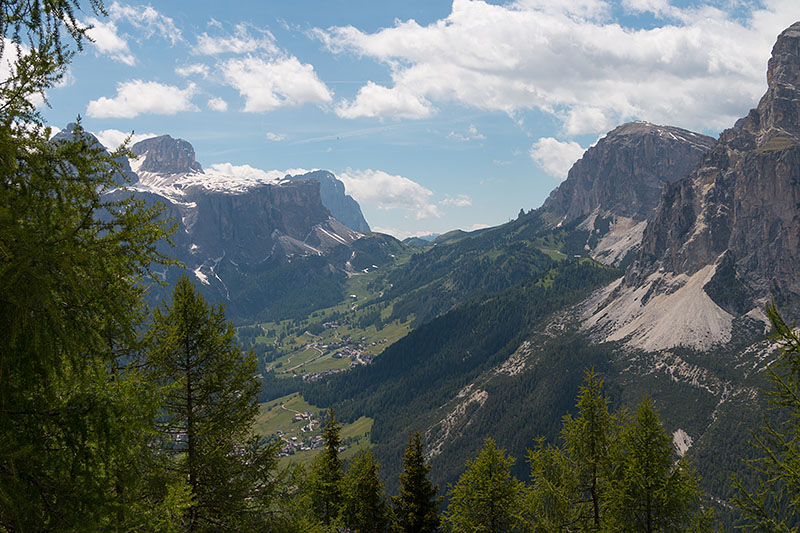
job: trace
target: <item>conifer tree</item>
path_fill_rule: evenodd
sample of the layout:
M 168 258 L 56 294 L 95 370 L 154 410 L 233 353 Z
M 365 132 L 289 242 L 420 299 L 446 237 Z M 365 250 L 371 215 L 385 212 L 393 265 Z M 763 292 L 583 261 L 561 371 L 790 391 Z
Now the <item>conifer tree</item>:
M 0 337 L 0 528 L 6 530 L 103 529 L 150 529 L 170 514 L 169 501 L 180 507 L 181 484 L 166 488 L 150 477 L 149 428 L 158 400 L 132 362 L 139 345 L 138 328 L 144 315 L 141 301 L 151 264 L 168 261 L 156 252 L 156 243 L 166 236 L 166 226 L 155 221 L 159 212 L 129 198 L 111 202 L 103 194 L 118 187 L 116 157 L 87 142 L 79 124 L 72 138 L 53 143 L 33 103 L 63 77 L 72 51 L 60 38 L 67 33 L 79 47 L 86 30 L 74 15 L 83 9 L 79 0 L 26 0 L 0 3 L 0 62 L 11 65 L 0 85 L 0 322 L 4 331 Z M 104 13 L 101 0 L 84 1 L 97 15 Z M 158 492 L 171 491 L 170 499 L 160 498 Z
M 671 440 L 661 424 L 650 399 L 646 397 L 641 400 L 631 423 L 627 424 L 621 436 L 619 454 L 614 458 L 620 472 L 610 493 L 609 526 L 615 531 L 702 531 L 709 530 L 710 512 L 703 511 L 700 499 L 701 493 L 698 487 L 698 479 L 693 469 L 683 458 L 675 462 Z
M 577 520 L 585 526 L 591 525 L 594 529 L 600 529 L 602 525 L 602 507 L 611 467 L 611 446 L 614 421 L 608 410 L 608 401 L 602 391 L 603 381 L 592 369 L 586 371 L 584 384 L 580 388 L 577 404 L 578 413 L 575 419 L 569 415 L 564 416 L 562 435 L 570 462 L 570 469 L 576 478 L 576 496 L 573 511 L 577 513 Z
M 385 531 L 389 524 L 388 507 L 381 482 L 378 476 L 380 466 L 376 461 L 371 451 L 367 449 L 361 449 L 351 460 L 343 479 L 343 521 L 345 526 L 357 533 L 380 533 Z
M 254 356 L 243 354 L 235 341 L 233 327 L 225 318 L 223 306 L 209 306 L 185 275 L 177 281 L 171 300 L 154 311 L 153 324 L 147 338 L 149 349 L 147 362 L 151 377 L 167 389 L 163 415 L 159 421 L 165 448 L 174 458 L 173 467 L 186 476 L 193 499 L 186 516 L 188 531 L 203 530 L 238 529 L 258 510 L 252 507 L 258 504 L 274 464 L 275 447 L 262 448 L 250 433 L 258 409 L 256 399 L 259 385 L 254 375 L 257 369 Z
M 567 531 L 580 525 L 587 525 L 586 514 L 581 512 L 585 505 L 576 505 L 576 497 L 579 493 L 578 486 L 578 477 L 572 469 L 572 464 L 566 452 L 559 447 L 545 443 L 544 439 L 540 437 L 535 448 L 528 451 L 528 461 L 531 467 L 531 485 L 526 489 L 523 517 L 530 530 L 536 532 Z
M 475 459 L 467 462 L 466 470 L 455 485 L 450 488 L 449 495 L 451 500 L 444 517 L 447 526 L 455 533 L 480 531 L 490 533 L 496 533 L 516 531 L 521 526 L 520 511 L 524 488 L 523 484 L 511 476 L 510 469 L 514 461 L 503 449 L 499 449 L 491 438 L 487 438 L 484 447 Z
M 437 511 L 443 499 L 435 497 L 438 490 L 427 477 L 430 467 L 425 461 L 421 439 L 419 433 L 415 432 L 410 438 L 403 457 L 404 471 L 399 475 L 400 487 L 398 496 L 392 498 L 395 520 L 403 533 L 430 533 L 438 529 L 441 521 Z
M 748 522 L 743 529 L 762 531 L 797 531 L 800 512 L 800 441 L 800 339 L 793 324 L 788 324 L 774 305 L 767 305 L 767 314 L 772 326 L 774 336 L 780 347 L 780 355 L 767 369 L 767 378 L 772 388 L 766 392 L 767 399 L 776 412 L 779 421 L 771 421 L 765 417 L 760 431 L 752 435 L 752 443 L 761 456 L 749 462 L 750 467 L 758 474 L 758 486 L 748 488 L 739 477 L 733 481 L 737 492 L 733 502 L 743 513 Z
M 311 494 L 312 511 L 314 515 L 323 525 L 329 526 L 337 522 L 342 509 L 343 500 L 342 493 L 342 462 L 339 456 L 340 436 L 341 426 L 335 418 L 334 409 L 329 409 L 322 434 L 324 445 L 322 452 L 314 459 L 309 477 L 309 487 Z

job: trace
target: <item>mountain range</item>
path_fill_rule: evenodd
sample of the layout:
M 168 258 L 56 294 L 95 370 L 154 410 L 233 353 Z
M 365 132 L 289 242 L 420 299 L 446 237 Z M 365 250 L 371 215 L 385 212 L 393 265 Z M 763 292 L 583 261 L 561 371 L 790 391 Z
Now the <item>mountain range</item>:
M 574 398 L 586 367 L 598 369 L 615 404 L 632 406 L 643 393 L 652 397 L 680 455 L 688 454 L 701 474 L 703 486 L 724 515 L 731 490 L 727 479 L 749 454 L 748 433 L 762 421 L 762 365 L 774 355 L 763 307 L 772 300 L 789 315 L 800 312 L 800 23 L 795 23 L 779 35 L 767 67 L 767 91 L 754 109 L 715 139 L 676 127 L 634 122 L 618 126 L 585 152 L 542 206 L 504 225 L 471 233 L 455 232 L 427 241 L 404 242 L 371 232 L 357 204 L 331 172 L 321 171 L 277 178 L 237 178 L 203 170 L 188 142 L 162 135 L 133 145 L 134 160 L 120 162 L 129 184 L 113 194 L 132 194 L 148 202 L 160 202 L 177 224 L 174 248 L 165 249 L 182 263 L 212 302 L 223 302 L 238 325 L 294 318 L 305 329 L 322 310 L 347 300 L 347 282 L 371 271 L 372 300 L 345 306 L 354 317 L 363 310 L 382 323 L 410 324 L 410 331 L 368 364 L 315 381 L 287 378 L 262 396 L 267 401 L 293 389 L 315 406 L 334 406 L 345 421 L 368 415 L 375 421 L 370 435 L 376 454 L 390 475 L 398 471 L 409 432 L 422 433 L 437 483 L 453 482 L 488 435 L 520 459 L 538 435 L 556 441 L 562 415 L 574 410 Z M 171 284 L 180 270 L 176 268 L 158 274 Z M 516 475 L 526 476 L 524 461 L 517 461 Z M 154 302 L 167 292 L 154 284 Z

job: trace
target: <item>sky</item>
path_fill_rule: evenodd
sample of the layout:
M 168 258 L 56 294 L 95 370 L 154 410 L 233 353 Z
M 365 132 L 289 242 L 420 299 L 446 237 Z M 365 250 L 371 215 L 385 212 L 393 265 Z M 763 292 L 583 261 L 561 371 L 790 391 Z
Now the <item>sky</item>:
M 80 115 L 85 128 L 113 148 L 133 131 L 133 141 L 164 134 L 190 141 L 203 168 L 245 177 L 315 169 L 332 170 L 359 203 L 372 229 L 402 238 L 457 229 L 470 230 L 506 223 L 520 211 L 539 207 L 585 150 L 615 126 L 634 119 L 676 126 L 715 136 L 753 108 L 766 88 L 766 65 L 777 34 L 800 18 L 798 0 L 519 0 L 497 1 L 471 0 L 267 0 L 253 1 L 167 0 L 143 3 L 106 0 L 107 17 L 87 11 L 78 14 L 93 41 L 74 57 L 65 80 L 46 94 L 50 107 L 41 109 L 47 123 L 60 129 Z

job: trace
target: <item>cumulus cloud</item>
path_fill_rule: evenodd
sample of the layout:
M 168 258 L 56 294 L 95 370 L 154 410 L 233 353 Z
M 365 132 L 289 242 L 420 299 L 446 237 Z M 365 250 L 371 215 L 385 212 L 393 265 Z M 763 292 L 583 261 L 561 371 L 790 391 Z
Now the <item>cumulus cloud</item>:
M 445 199 L 440 202 L 439 205 L 444 206 L 467 207 L 472 205 L 472 199 L 468 195 L 460 194 L 454 197 L 447 195 Z
M 538 165 L 551 176 L 561 180 L 565 179 L 569 170 L 572 166 L 583 154 L 585 150 L 577 143 L 573 141 L 563 142 L 551 137 L 547 137 L 538 139 L 532 146 L 529 153 L 534 162 Z
M 323 104 L 331 102 L 333 97 L 331 91 L 317 76 L 312 65 L 302 63 L 294 56 L 274 58 L 249 56 L 242 58 L 233 58 L 226 61 L 221 65 L 222 74 L 225 82 L 239 91 L 245 99 L 244 112 L 266 112 L 282 107 L 292 107 L 310 103 Z
M 267 181 L 272 181 L 279 180 L 288 175 L 298 175 L 310 172 L 310 170 L 299 168 L 294 168 L 283 170 L 263 170 L 246 164 L 242 165 L 235 165 L 229 162 L 212 164 L 206 171 L 206 174 L 228 176 L 239 178 L 246 180 Z
M 361 204 L 375 206 L 379 209 L 387 210 L 400 209 L 412 212 L 417 219 L 436 218 L 441 216 L 436 205 L 430 202 L 432 191 L 408 178 L 397 175 L 392 175 L 380 170 L 354 170 L 349 168 L 344 172 L 339 174 L 339 178 L 345 185 L 347 192 L 351 195 Z
M 423 97 L 416 95 L 413 91 L 401 86 L 389 88 L 378 85 L 370 81 L 367 85 L 361 88 L 353 101 L 342 100 L 336 107 L 336 114 L 343 118 L 376 117 L 409 118 L 414 119 L 430 117 L 433 113 L 433 109 L 429 102 Z
M 139 134 L 121 131 L 116 129 L 106 129 L 94 133 L 94 134 L 103 146 L 112 151 L 119 147 L 129 135 L 131 136 L 130 145 L 132 145 L 142 140 L 158 136 L 154 133 L 147 133 Z
M 256 28 L 245 23 L 236 25 L 233 34 L 221 35 L 210 35 L 205 32 L 198 37 L 196 46 L 193 51 L 198 54 L 209 55 L 217 55 L 226 53 L 241 54 L 262 50 L 274 55 L 279 52 L 274 36 L 268 31 Z
M 226 101 L 220 98 L 210 98 L 207 104 L 208 108 L 214 111 L 223 112 L 228 109 L 228 105 Z
M 117 27 L 113 20 L 103 22 L 95 18 L 88 18 L 87 23 L 93 27 L 86 32 L 88 36 L 99 53 L 110 57 L 114 60 L 132 66 L 135 64 L 136 60 L 129 48 L 127 41 L 119 35 Z
M 751 4 L 710 2 L 679 9 L 665 0 L 625 0 L 620 8 L 631 13 L 650 12 L 656 19 L 655 27 L 638 30 L 610 17 L 612 10 L 621 6 L 608 0 L 516 0 L 500 6 L 483 0 L 454 0 L 448 17 L 423 26 L 414 20 L 397 21 L 394 26 L 367 33 L 351 26 L 316 29 L 312 33 L 333 53 L 352 53 L 384 63 L 393 78 L 389 86 L 366 83 L 352 102 L 340 101 L 336 108 L 340 117 L 389 117 L 422 118 L 435 113 L 437 105 L 451 103 L 512 114 L 533 108 L 556 117 L 567 135 L 603 132 L 622 121 L 637 118 L 695 129 L 724 128 L 752 106 L 764 91 L 766 62 L 776 35 L 790 22 L 800 19 L 800 3 L 788 0 L 771 0 Z
M 267 132 L 266 135 L 267 139 L 274 142 L 284 141 L 287 137 L 285 134 L 281 134 L 272 132 Z
M 89 117 L 98 118 L 132 118 L 144 113 L 172 115 L 184 111 L 196 111 L 197 107 L 190 101 L 196 90 L 195 84 L 190 84 L 184 89 L 155 82 L 146 82 L 139 79 L 117 84 L 117 94 L 114 98 L 103 97 L 89 102 L 86 113 Z

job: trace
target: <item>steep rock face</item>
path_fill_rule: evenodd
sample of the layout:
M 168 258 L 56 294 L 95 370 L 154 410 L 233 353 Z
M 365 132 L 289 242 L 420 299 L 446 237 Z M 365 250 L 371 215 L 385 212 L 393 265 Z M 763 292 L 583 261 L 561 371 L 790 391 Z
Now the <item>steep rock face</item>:
M 168 135 L 146 139 L 135 144 L 130 148 L 134 155 L 141 160 L 139 167 L 139 171 L 151 172 L 163 174 L 173 174 L 191 172 L 202 172 L 202 166 L 195 159 L 195 153 L 191 144 L 181 139 L 175 139 Z
M 646 229 L 637 263 L 626 276 L 626 283 L 632 284 L 658 269 L 690 275 L 724 256 L 725 272 L 732 280 L 738 280 L 754 299 L 773 297 L 786 302 L 800 294 L 800 280 L 797 272 L 800 261 L 800 122 L 800 23 L 796 23 L 778 37 L 768 69 L 768 89 L 756 108 L 732 128 L 722 133 L 718 146 L 708 153 L 699 168 L 688 179 L 668 186 L 652 222 Z
M 370 228 L 362 213 L 359 205 L 351 196 L 346 194 L 344 184 L 333 175 L 330 171 L 318 170 L 309 173 L 288 177 L 292 180 L 311 179 L 320 182 L 320 193 L 323 203 L 330 211 L 333 217 L 351 229 L 363 233 L 369 232 Z
M 127 188 L 114 191 L 114 195 L 133 194 L 150 205 L 158 202 L 165 206 L 164 216 L 177 221 L 176 233 L 172 237 L 175 247 L 160 246 L 160 251 L 179 260 L 185 269 L 176 267 L 153 272 L 171 285 L 182 272 L 193 276 L 206 297 L 212 302 L 225 302 L 229 316 L 237 320 L 284 318 L 311 308 L 323 307 L 339 301 L 345 279 L 362 263 L 382 265 L 393 260 L 392 252 L 399 243 L 373 236 L 366 237 L 332 217 L 321 196 L 321 184 L 331 181 L 337 195 L 354 203 L 349 207 L 360 215 L 360 208 L 351 198 L 344 195 L 344 186 L 330 174 L 322 171 L 290 179 L 276 179 L 269 177 L 239 177 L 203 170 L 188 142 L 165 135 L 136 143 L 131 151 L 139 157 L 131 160 L 130 170 L 139 180 Z M 168 289 L 156 286 L 150 289 L 151 304 L 169 295 Z
M 308 180 L 281 185 L 264 185 L 250 189 L 246 194 L 235 194 L 206 190 L 194 186 L 187 191 L 186 200 L 196 206 L 192 209 L 195 213 L 187 229 L 196 244 L 205 254 L 217 257 L 224 254 L 235 262 L 254 263 L 263 260 L 271 254 L 279 236 L 285 236 L 301 241 L 305 239 L 316 225 L 327 223 L 330 217 L 319 196 L 318 183 Z
M 685 177 L 694 168 L 701 157 L 716 142 L 712 138 L 675 127 L 654 125 L 646 122 L 632 122 L 620 126 L 610 132 L 594 146 L 589 148 L 570 170 L 567 179 L 554 190 L 542 206 L 542 210 L 553 223 L 565 224 L 591 213 L 596 209 L 640 221 L 646 219 L 657 205 L 664 185 Z
M 618 338 L 636 321 L 644 326 L 636 333 L 640 338 L 675 328 L 674 316 L 698 317 L 689 307 L 702 299 L 704 320 L 695 320 L 699 326 L 693 335 L 678 342 L 674 336 L 664 335 L 661 343 L 646 342 L 649 349 L 667 348 L 679 344 L 702 348 L 729 341 L 734 318 L 745 314 L 760 320 L 764 302 L 773 297 L 783 309 L 797 311 L 800 306 L 800 281 L 798 274 L 800 255 L 800 23 L 795 23 L 778 37 L 768 68 L 768 89 L 756 108 L 721 135 L 719 142 L 703 158 L 696 170 L 688 178 L 667 185 L 660 202 L 644 233 L 638 256 L 628 270 L 622 283 L 607 295 L 606 299 L 589 309 L 589 324 L 600 328 L 610 339 Z M 695 296 L 686 297 L 690 288 Z

